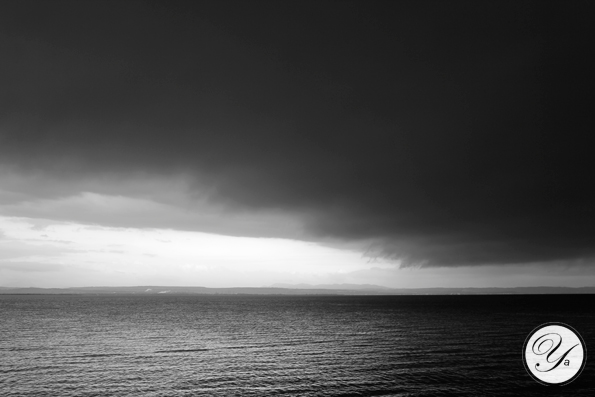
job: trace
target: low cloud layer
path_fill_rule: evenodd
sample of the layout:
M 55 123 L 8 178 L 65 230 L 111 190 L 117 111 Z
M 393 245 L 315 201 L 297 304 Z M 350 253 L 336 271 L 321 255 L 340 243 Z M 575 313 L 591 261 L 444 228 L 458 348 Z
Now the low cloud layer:
M 460 266 L 589 261 L 595 256 L 595 221 L 590 98 L 593 92 L 592 67 L 584 57 L 584 45 L 594 36 L 588 16 L 594 5 L 584 2 L 559 5 L 525 2 L 499 2 L 494 4 L 425 2 L 401 3 L 330 2 L 305 4 L 222 2 L 172 5 L 168 2 L 22 2 L 11 4 L 0 20 L 0 41 L 4 60 L 0 68 L 2 115 L 0 119 L 0 160 L 6 182 L 0 196 L 4 215 L 48 217 L 50 212 L 64 220 L 138 227 L 164 227 L 239 235 L 297 238 L 316 241 L 370 242 L 368 254 L 423 266 Z M 84 206 L 100 196 L 109 201 L 114 217 L 90 213 Z

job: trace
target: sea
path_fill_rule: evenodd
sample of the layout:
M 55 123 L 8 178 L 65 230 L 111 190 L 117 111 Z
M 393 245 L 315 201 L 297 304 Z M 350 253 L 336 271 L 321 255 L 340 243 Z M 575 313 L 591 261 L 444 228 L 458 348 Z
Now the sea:
M 217 295 L 0 295 L 0 396 L 98 396 L 410 396 L 595 396 L 595 366 L 588 349 L 595 351 L 595 315 L 593 295 L 334 296 Z M 547 322 L 563 322 L 573 327 L 583 337 L 587 351 L 587 364 L 579 377 L 566 386 L 545 386 L 532 379 L 524 368 L 522 353 L 524 341 L 534 328 Z

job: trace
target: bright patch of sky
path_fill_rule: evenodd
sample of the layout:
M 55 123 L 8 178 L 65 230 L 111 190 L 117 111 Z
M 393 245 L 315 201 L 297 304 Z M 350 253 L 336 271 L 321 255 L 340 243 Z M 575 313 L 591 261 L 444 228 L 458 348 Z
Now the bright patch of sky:
M 120 228 L 31 218 L 0 216 L 0 287 L 60 287 L 93 286 L 160 285 L 222 287 L 257 287 L 280 283 L 308 283 L 312 284 L 347 283 L 372 284 L 401 288 L 446 287 L 539 286 L 590 286 L 595 284 L 595 272 L 586 264 L 551 266 L 544 267 L 539 264 L 514 266 L 486 266 L 446 268 L 399 268 L 397 263 L 366 258 L 357 250 L 339 249 L 308 242 L 274 238 L 235 237 L 198 232 L 150 228 Z
M 364 270 L 373 267 L 394 267 L 394 264 L 372 264 L 359 252 L 330 248 L 313 243 L 283 239 L 267 238 L 235 237 L 196 232 L 156 229 L 118 228 L 26 218 L 0 217 L 1 238 L 0 271 L 3 286 L 21 286 L 60 287 L 90 285 L 195 285 L 215 287 L 232 286 L 261 286 L 277 282 L 311 282 L 319 278 L 327 280 L 333 276 Z

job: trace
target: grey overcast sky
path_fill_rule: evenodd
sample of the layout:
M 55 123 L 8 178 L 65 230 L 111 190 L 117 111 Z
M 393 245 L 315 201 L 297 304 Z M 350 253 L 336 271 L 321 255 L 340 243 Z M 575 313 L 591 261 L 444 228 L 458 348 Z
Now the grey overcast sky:
M 0 14 L 0 256 L 0 285 L 39 286 L 160 283 L 217 286 L 263 285 L 276 282 L 366 282 L 390 286 L 595 285 L 595 213 L 592 61 L 594 3 L 589 1 L 384 1 L 15 1 L 2 4 Z M 154 246 L 163 233 L 176 244 L 168 249 Z

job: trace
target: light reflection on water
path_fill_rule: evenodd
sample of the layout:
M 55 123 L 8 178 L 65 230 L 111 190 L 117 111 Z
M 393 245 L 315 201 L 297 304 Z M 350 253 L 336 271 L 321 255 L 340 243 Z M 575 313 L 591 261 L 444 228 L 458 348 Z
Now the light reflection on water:
M 545 390 L 525 373 L 521 359 L 521 349 L 525 338 L 534 327 L 548 321 L 565 321 L 580 330 L 588 346 L 593 334 L 594 317 L 589 311 L 586 296 L 549 297 L 513 296 L 334 296 L 166 296 L 50 296 L 0 295 L 0 396 L 232 396 L 289 395 L 293 396 L 376 395 L 410 396 L 415 395 L 542 395 Z M 592 395 L 589 362 L 582 377 L 561 391 L 570 395 Z

